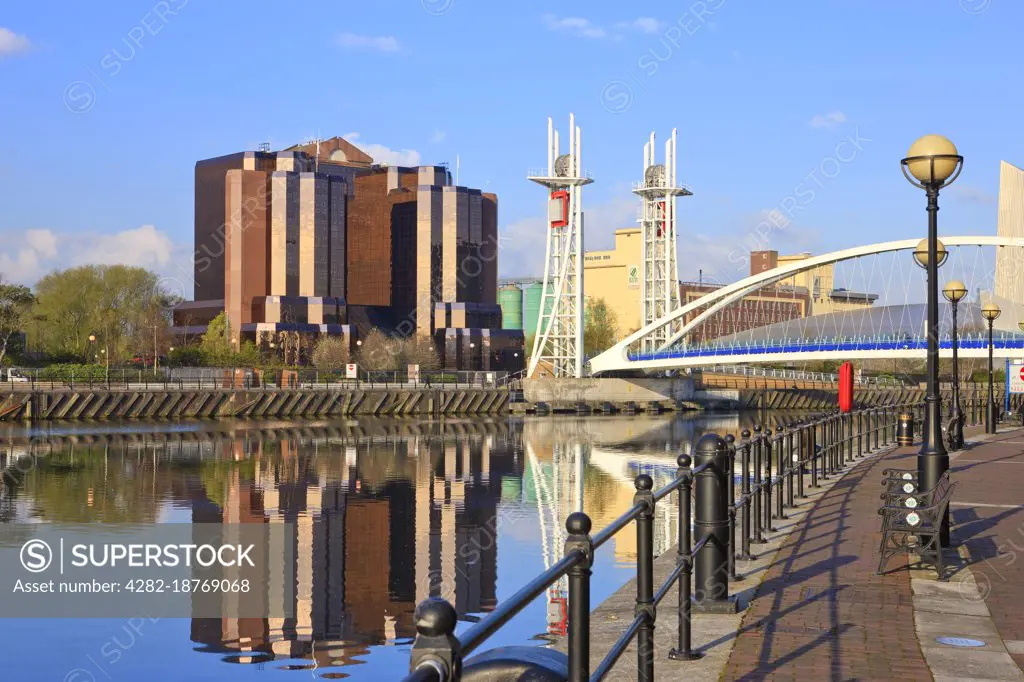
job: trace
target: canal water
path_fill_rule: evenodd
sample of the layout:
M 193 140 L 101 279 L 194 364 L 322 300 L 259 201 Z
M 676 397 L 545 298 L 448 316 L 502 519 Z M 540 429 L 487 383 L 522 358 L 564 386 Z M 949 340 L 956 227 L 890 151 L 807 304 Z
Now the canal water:
M 430 596 L 442 596 L 457 606 L 463 631 L 561 556 L 566 515 L 581 508 L 593 518 L 595 533 L 631 506 L 635 475 L 649 473 L 658 487 L 674 478 L 675 457 L 705 432 L 735 433 L 754 424 L 755 414 L 471 418 L 433 421 L 367 419 L 359 421 L 114 423 L 12 426 L 0 429 L 0 523 L 295 523 L 295 579 L 286 596 L 294 607 L 294 618 L 152 619 L 1 619 L 0 634 L 6 652 L 3 679 L 78 682 L 137 680 L 399 679 L 407 669 L 416 603 Z M 565 584 L 538 599 L 489 641 L 488 646 L 547 642 L 565 632 Z M 597 605 L 629 579 L 635 567 L 635 537 L 630 527 L 597 553 L 591 597 Z M 657 553 L 670 549 L 678 529 L 674 495 L 659 505 L 655 529 Z

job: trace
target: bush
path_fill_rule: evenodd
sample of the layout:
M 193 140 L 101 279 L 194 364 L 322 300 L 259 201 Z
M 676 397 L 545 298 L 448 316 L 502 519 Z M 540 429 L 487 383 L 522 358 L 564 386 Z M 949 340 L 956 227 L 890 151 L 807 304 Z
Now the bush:
M 185 347 L 181 348 L 177 348 L 169 353 L 168 360 L 169 365 L 175 367 L 197 367 L 205 364 L 205 359 L 202 352 L 198 348 L 192 347 Z
M 347 339 L 328 336 L 318 341 L 313 351 L 311 358 L 312 364 L 319 370 L 332 371 L 343 370 L 350 361 L 350 353 Z

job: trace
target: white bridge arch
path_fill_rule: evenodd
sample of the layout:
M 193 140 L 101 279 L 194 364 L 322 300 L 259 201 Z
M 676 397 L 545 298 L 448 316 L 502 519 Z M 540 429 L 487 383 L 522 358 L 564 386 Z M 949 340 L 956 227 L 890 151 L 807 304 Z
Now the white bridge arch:
M 671 313 L 637 331 L 589 361 L 592 374 L 621 370 L 657 370 L 719 364 L 841 359 L 925 358 L 926 349 L 910 342 L 905 347 L 839 348 L 832 350 L 810 350 L 802 352 L 773 352 L 768 348 L 763 349 L 751 348 L 749 352 L 735 351 L 678 357 L 629 358 L 630 348 L 640 345 L 643 339 L 665 326 L 678 327 L 661 347 L 663 350 L 675 344 L 710 317 L 759 289 L 779 282 L 800 273 L 820 266 L 877 254 L 914 249 L 920 240 L 915 238 L 855 247 L 808 258 L 754 275 L 725 286 L 676 309 Z M 995 236 L 952 236 L 940 238 L 946 247 L 967 246 L 1024 248 L 1024 239 Z M 994 354 L 999 357 L 1024 357 L 1024 342 L 1015 343 L 997 342 Z M 958 353 L 962 357 L 987 357 L 987 349 L 964 344 Z M 678 320 L 700 309 L 705 309 L 680 327 Z M 940 348 L 940 354 L 945 357 L 951 353 L 951 348 Z

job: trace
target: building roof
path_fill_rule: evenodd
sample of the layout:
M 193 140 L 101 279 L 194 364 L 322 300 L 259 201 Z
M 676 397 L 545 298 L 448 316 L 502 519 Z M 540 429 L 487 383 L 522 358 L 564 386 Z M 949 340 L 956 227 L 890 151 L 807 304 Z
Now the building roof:
M 355 145 L 340 136 L 336 136 L 325 140 L 320 140 L 319 147 L 319 161 L 361 166 L 369 166 L 374 163 L 374 159 Z M 299 151 L 304 152 L 311 158 L 317 158 L 317 142 L 295 145 L 282 151 Z

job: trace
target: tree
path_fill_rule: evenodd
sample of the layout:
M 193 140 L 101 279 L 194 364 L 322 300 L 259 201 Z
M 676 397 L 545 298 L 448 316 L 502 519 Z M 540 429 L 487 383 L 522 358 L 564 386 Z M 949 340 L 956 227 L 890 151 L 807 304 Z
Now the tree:
M 91 360 L 102 349 L 111 362 L 121 361 L 135 354 L 149 355 L 161 353 L 169 344 L 170 309 L 176 301 L 163 287 L 158 275 L 142 268 L 120 265 L 88 265 L 55 272 L 43 277 L 36 285 L 37 303 L 34 313 L 39 323 L 34 345 L 53 355 L 73 355 Z M 89 341 L 90 336 L 96 337 L 94 342 Z
M 350 353 L 347 339 L 335 336 L 327 336 L 317 341 L 312 354 L 312 364 L 319 370 L 329 371 L 345 369 L 350 360 Z
M 441 368 L 441 361 L 435 345 L 431 338 L 419 335 L 415 335 L 401 340 L 401 362 L 405 365 L 414 364 L 418 365 L 421 371 L 437 370 Z
M 0 277 L 0 362 L 2 362 L 15 335 L 23 330 L 24 325 L 35 299 L 30 289 L 21 285 L 6 283 Z
M 367 371 L 374 371 L 395 370 L 399 369 L 401 349 L 399 340 L 389 336 L 377 328 L 373 328 L 362 342 L 358 354 L 358 364 Z
M 229 364 L 232 358 L 233 350 L 228 333 L 228 321 L 225 313 L 221 312 L 210 322 L 205 333 L 200 340 L 199 349 L 203 356 L 205 363 L 213 366 Z
M 586 356 L 592 357 L 609 348 L 615 343 L 618 335 L 618 322 L 614 311 L 610 309 L 603 298 L 587 300 L 584 318 L 584 352 Z

